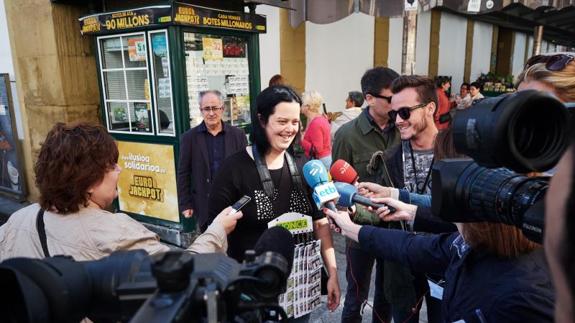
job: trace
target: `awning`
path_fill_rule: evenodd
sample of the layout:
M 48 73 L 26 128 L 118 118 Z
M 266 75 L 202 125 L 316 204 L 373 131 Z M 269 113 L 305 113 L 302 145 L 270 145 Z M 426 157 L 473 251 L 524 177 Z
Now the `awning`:
M 552 40 L 559 44 L 575 48 L 575 0 L 420 0 L 298 0 L 289 0 L 290 6 L 294 9 L 290 14 L 290 24 L 295 27 L 304 21 L 308 21 L 319 24 L 328 24 L 344 18 L 353 13 L 360 12 L 378 17 L 399 17 L 403 15 L 405 6 L 416 6 L 424 12 L 435 8 L 470 17 L 475 20 L 481 21 L 523 32 L 532 33 L 535 26 L 544 25 L 544 39 Z

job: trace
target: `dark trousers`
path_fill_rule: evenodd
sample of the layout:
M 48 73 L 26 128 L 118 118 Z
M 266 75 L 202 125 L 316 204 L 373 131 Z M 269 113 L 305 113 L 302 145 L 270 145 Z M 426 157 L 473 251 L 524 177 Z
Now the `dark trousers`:
M 419 315 L 424 299 L 426 303 L 427 313 L 427 323 L 439 323 L 443 322 L 441 316 L 441 301 L 435 298 L 430 295 L 427 277 L 424 273 L 414 273 L 414 287 L 417 297 L 417 303 L 412 305 L 406 304 L 408 306 L 404 308 L 399 308 L 393 307 L 393 316 L 394 322 L 415 323 L 419 323 Z
M 346 270 L 347 288 L 341 320 L 342 323 L 361 323 L 362 320 L 360 311 L 363 303 L 368 297 L 369 292 L 372 268 L 375 261 L 374 257 L 360 249 L 359 245 L 346 239 L 346 251 L 347 265 Z M 372 320 L 375 323 L 391 321 L 391 305 L 385 300 L 383 288 L 383 261 L 377 261 L 376 268 L 376 274 Z

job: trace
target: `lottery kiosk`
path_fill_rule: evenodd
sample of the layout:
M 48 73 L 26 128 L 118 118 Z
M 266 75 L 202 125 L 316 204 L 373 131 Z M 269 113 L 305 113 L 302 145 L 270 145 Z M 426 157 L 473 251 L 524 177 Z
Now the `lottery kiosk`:
M 120 154 L 118 163 L 122 169 L 118 187 L 117 211 L 129 214 L 159 234 L 163 240 L 186 247 L 194 236 L 195 220 L 182 218 L 178 209 L 176 174 L 180 134 L 202 122 L 199 107 L 199 93 L 209 89 L 217 89 L 225 96 L 223 121 L 244 129 L 248 135 L 251 127 L 250 112 L 260 88 L 259 72 L 259 33 L 266 32 L 266 20 L 264 16 L 226 8 L 209 8 L 186 2 L 165 1 L 160 4 L 121 10 L 111 10 L 86 16 L 80 18 L 81 34 L 93 35 L 101 96 L 101 119 L 108 131 L 117 141 Z

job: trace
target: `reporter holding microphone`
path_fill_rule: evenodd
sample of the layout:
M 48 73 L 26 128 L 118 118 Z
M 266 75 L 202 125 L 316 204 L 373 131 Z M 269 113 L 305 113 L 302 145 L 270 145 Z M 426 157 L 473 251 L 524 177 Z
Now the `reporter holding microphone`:
M 460 320 L 467 322 L 553 322 L 554 293 L 549 273 L 541 246 L 526 239 L 518 228 L 498 223 L 457 223 L 458 232 L 451 233 L 424 235 L 398 230 L 379 228 L 367 225 L 362 226 L 352 222 L 347 212 L 335 212 L 324 208 L 324 213 L 335 221 L 343 235 L 359 243 L 363 250 L 386 260 L 398 262 L 411 268 L 445 277 L 445 287 L 433 286 L 430 292 L 442 299 L 442 322 L 454 322 Z M 387 203 L 398 211 L 391 215 L 385 206 L 375 211 L 384 221 L 397 220 L 409 220 L 414 218 L 418 208 L 391 198 L 382 198 L 372 200 L 378 203 Z

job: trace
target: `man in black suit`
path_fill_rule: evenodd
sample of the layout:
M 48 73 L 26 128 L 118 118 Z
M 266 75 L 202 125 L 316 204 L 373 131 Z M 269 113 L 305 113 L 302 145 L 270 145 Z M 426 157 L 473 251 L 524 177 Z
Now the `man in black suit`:
M 202 226 L 207 218 L 208 207 L 207 203 L 212 181 L 219 167 L 225 158 L 245 148 L 247 144 L 246 136 L 243 130 L 222 122 L 223 102 L 221 93 L 215 89 L 200 93 L 200 110 L 203 117 L 202 123 L 184 133 L 181 139 L 177 181 L 178 187 L 178 198 L 180 211 L 187 218 L 195 215 L 198 228 Z

